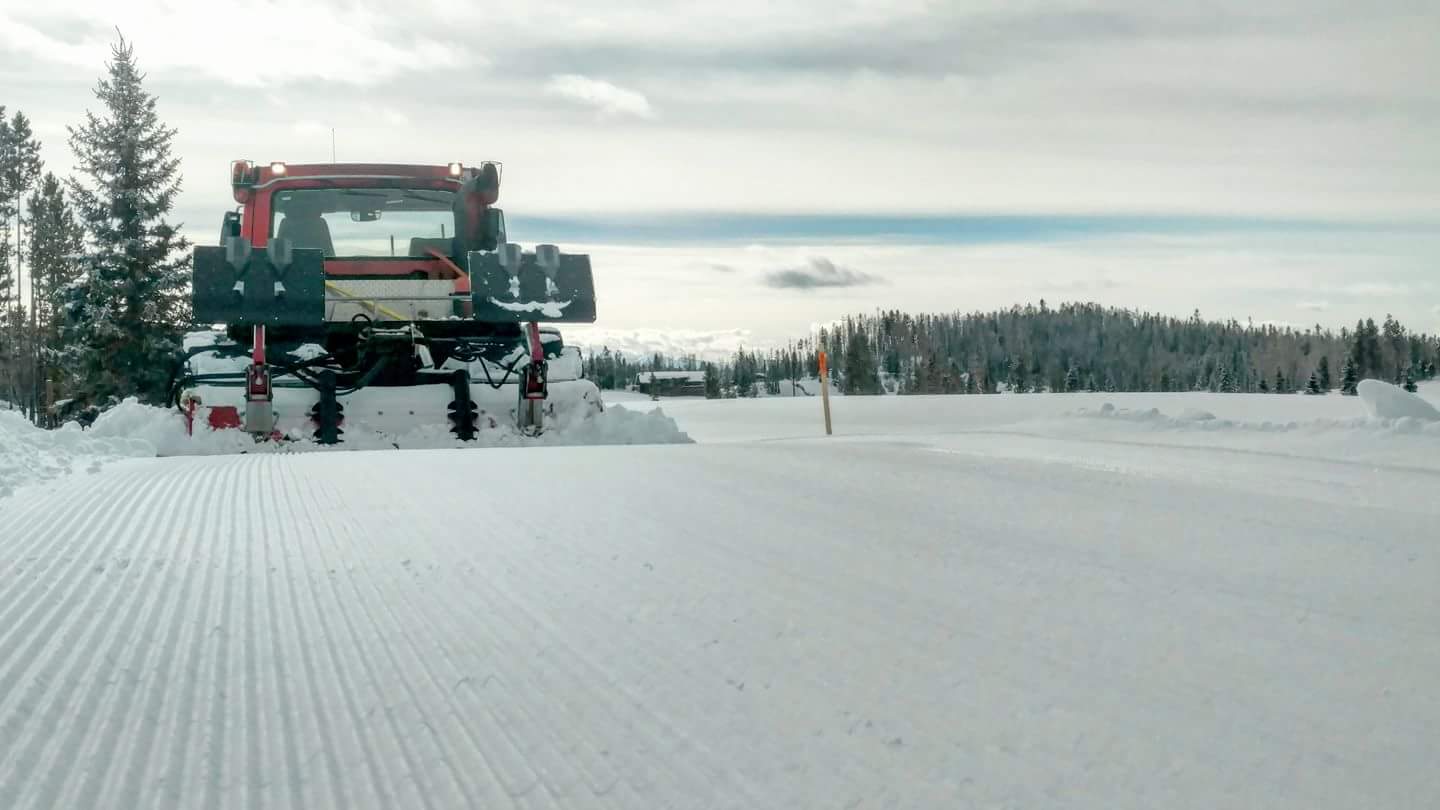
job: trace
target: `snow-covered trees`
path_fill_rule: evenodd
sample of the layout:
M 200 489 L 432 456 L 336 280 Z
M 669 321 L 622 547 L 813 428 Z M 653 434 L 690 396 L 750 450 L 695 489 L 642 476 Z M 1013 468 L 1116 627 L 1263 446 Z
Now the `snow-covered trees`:
M 1227 366 L 1221 366 L 1219 370 L 1216 390 L 1221 393 L 1235 393 L 1238 391 L 1235 379 Z
M 66 332 L 66 367 L 77 393 L 92 400 L 111 395 L 137 394 L 151 400 L 163 399 L 181 329 L 188 320 L 189 243 L 166 220 L 180 186 L 179 161 L 170 152 L 175 131 L 159 121 L 155 97 L 147 92 L 131 45 L 122 39 L 113 47 L 107 75 L 99 80 L 94 93 L 103 106 L 100 115 L 88 111 L 82 124 L 70 128 L 70 145 L 77 158 L 79 177 L 70 182 L 71 197 L 91 239 L 82 261 L 84 275 L 80 295 Z

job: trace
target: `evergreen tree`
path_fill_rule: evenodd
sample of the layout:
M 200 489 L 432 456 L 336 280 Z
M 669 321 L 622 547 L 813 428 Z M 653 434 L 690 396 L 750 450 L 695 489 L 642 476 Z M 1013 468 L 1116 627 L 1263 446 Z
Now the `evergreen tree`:
M 1027 370 L 1023 358 L 1017 357 L 1011 360 L 1009 372 L 1009 381 L 1010 388 L 1013 393 L 1026 393 L 1028 385 Z
M 83 234 L 65 198 L 60 181 L 52 174 L 47 174 L 43 182 L 26 203 L 30 214 L 27 251 L 33 292 L 31 297 L 32 377 L 31 405 L 36 412 L 43 413 L 53 404 L 56 376 L 51 359 L 59 348 L 60 322 L 65 287 L 74 277 L 77 257 L 83 249 Z
M 720 387 L 720 376 L 714 364 L 707 362 L 704 366 L 704 379 L 705 397 L 708 399 L 719 399 L 721 394 Z
M 1161 392 L 1171 392 L 1173 385 L 1173 381 L 1168 368 L 1162 369 L 1159 382 Z
M 14 278 L 18 284 L 23 257 L 22 243 L 24 218 L 22 202 L 37 181 L 41 170 L 40 143 L 34 136 L 29 120 L 22 112 L 16 111 L 10 120 L 4 120 L 4 107 L 0 105 L 0 215 L 4 216 L 8 226 L 13 225 L 8 236 L 13 241 L 11 254 L 15 270 Z
M 1064 388 L 1065 392 L 1075 392 L 1079 390 L 1080 384 L 1080 371 L 1077 365 L 1072 364 L 1066 374 Z
M 1265 378 L 1261 377 L 1258 382 L 1257 389 L 1259 393 L 1269 393 L 1270 389 L 1269 384 Z
M 1117 390 L 1117 385 L 1113 373 L 1107 371 L 1105 376 L 1104 389 L 1106 393 L 1115 393 Z
M 52 174 L 47 174 L 40 186 L 29 199 L 30 225 L 27 254 L 30 261 L 31 275 L 36 287 L 36 313 L 41 324 L 54 329 L 57 311 L 63 302 L 63 287 L 75 278 L 77 259 L 84 247 L 84 235 L 65 196 L 61 182 Z
M 188 296 L 189 242 L 165 221 L 180 187 L 179 160 L 170 155 L 175 131 L 161 122 L 156 111 L 156 98 L 145 91 L 132 46 L 122 38 L 113 48 L 107 76 L 99 80 L 94 94 L 104 107 L 101 116 L 88 111 L 82 125 L 68 129 L 80 179 L 70 181 L 71 196 L 93 242 L 84 259 L 84 290 L 74 325 L 67 332 L 67 365 L 80 394 L 93 402 L 108 395 L 136 394 L 155 402 L 167 396 L 165 389 L 179 345 L 179 334 L 189 320 Z
M 1237 389 L 1235 381 L 1227 366 L 1221 366 L 1218 375 L 1217 390 L 1222 393 L 1237 393 Z
M 1383 376 L 1383 370 L 1380 345 L 1379 330 L 1372 318 L 1357 322 L 1351 349 L 1351 357 L 1355 363 L 1358 379 L 1375 378 Z
M 1329 392 L 1332 388 L 1332 378 L 1329 357 L 1325 355 L 1321 355 L 1318 362 L 1317 372 L 1318 378 L 1318 384 L 1322 392 Z
M 1356 361 L 1353 356 L 1347 356 L 1342 368 L 1341 393 L 1344 395 L 1353 395 L 1357 394 L 1358 377 L 1358 370 Z
M 1404 370 L 1402 387 L 1405 390 L 1412 393 L 1418 392 L 1418 387 L 1416 383 L 1413 366 L 1406 366 Z
M 970 395 L 979 393 L 976 376 L 974 372 L 967 372 L 965 376 L 965 382 L 964 393 Z
M 857 328 L 850 336 L 847 342 L 845 353 L 845 362 L 844 389 L 846 394 L 860 394 L 865 395 L 878 394 L 880 390 L 878 375 L 874 355 L 870 348 L 868 338 L 863 330 Z
M 1289 393 L 1289 389 L 1285 378 L 1281 369 L 1277 368 L 1274 383 L 1274 392 L 1280 394 Z
M 1310 395 L 1318 395 L 1324 393 L 1321 387 L 1318 372 L 1312 372 L 1309 378 L 1306 389 L 1306 393 Z

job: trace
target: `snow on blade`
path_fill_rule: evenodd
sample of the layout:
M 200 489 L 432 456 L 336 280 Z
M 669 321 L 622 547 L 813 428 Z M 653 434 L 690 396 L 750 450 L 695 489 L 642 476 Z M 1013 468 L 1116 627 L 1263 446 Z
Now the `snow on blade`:
M 1415 394 L 1410 393 L 1399 387 L 1378 380 L 1368 379 L 1358 383 L 1357 391 L 1362 404 L 1367 412 L 1372 418 L 1383 419 L 1414 419 L 1426 422 L 1440 422 L 1440 411 L 1436 407 Z
M 258 443 L 241 430 L 214 431 L 198 424 L 193 435 L 186 436 L 184 418 L 173 409 L 144 405 L 132 398 L 101 415 L 86 435 L 97 438 L 143 442 L 148 451 L 135 454 L 168 456 L 282 452 L 592 445 L 654 444 L 688 443 L 692 441 L 675 421 L 660 411 L 634 411 L 615 405 L 593 415 L 580 416 L 578 404 L 560 412 L 554 425 L 536 438 L 523 434 L 508 421 L 483 420 L 475 440 L 463 443 L 450 432 L 446 424 L 425 425 L 398 432 L 375 428 L 359 419 L 347 423 L 341 445 L 321 446 L 302 433 L 283 443 Z
M 563 316 L 562 310 L 570 305 L 573 301 L 554 302 L 556 301 L 504 302 L 492 297 L 488 300 L 495 305 L 510 312 L 525 313 L 537 312 L 549 318 L 558 318 Z

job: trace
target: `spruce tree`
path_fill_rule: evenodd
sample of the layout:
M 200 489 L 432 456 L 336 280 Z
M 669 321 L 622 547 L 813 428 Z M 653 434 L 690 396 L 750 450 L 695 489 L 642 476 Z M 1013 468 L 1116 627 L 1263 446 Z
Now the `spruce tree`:
M 846 345 L 845 358 L 844 390 L 846 394 L 878 394 L 880 389 L 877 366 L 864 329 L 857 329 L 851 333 Z
M 1289 393 L 1286 378 L 1285 378 L 1281 369 L 1277 368 L 1274 384 L 1274 393 Z
M 1077 365 L 1072 364 L 1066 374 L 1064 388 L 1065 392 L 1075 392 L 1079 390 L 1080 382 L 1080 372 Z
M 1261 377 L 1258 382 L 1257 389 L 1259 393 L 1269 393 L 1270 389 L 1269 384 L 1265 378 Z
M 1322 392 L 1327 392 L 1331 390 L 1332 386 L 1332 379 L 1329 359 L 1327 355 L 1321 355 L 1318 364 L 1317 372 L 1318 378 L 1318 384 Z
M 1408 392 L 1415 393 L 1419 390 L 1415 380 L 1414 370 L 1413 366 L 1407 365 L 1404 370 L 1402 388 Z
M 170 154 L 175 131 L 159 121 L 155 97 L 145 91 L 132 46 L 122 38 L 113 48 L 107 76 L 100 78 L 94 93 L 104 109 L 100 115 L 88 111 L 83 123 L 68 130 L 80 178 L 70 181 L 71 196 L 92 241 L 84 260 L 84 291 L 74 325 L 66 331 L 66 364 L 80 394 L 94 402 L 107 396 L 137 394 L 151 402 L 163 399 L 182 330 L 188 322 L 189 244 L 165 219 L 180 188 L 179 160 Z
M 704 381 L 705 397 L 708 399 L 716 399 L 720 398 L 720 376 L 716 369 L 714 363 L 707 362 L 704 366 Z
M 60 181 L 52 174 L 47 174 L 39 188 L 32 195 L 27 204 L 30 215 L 27 250 L 33 293 L 31 300 L 33 352 L 31 356 L 35 366 L 32 373 L 34 384 L 31 398 L 36 411 L 42 412 L 53 404 L 55 375 L 51 358 L 59 348 L 60 326 L 65 287 L 74 277 L 77 257 L 84 248 L 83 234 L 65 197 Z
M 1117 390 L 1117 385 L 1114 377 L 1111 372 L 1107 371 L 1105 376 L 1104 389 L 1106 393 L 1115 393 Z
M 1306 393 L 1310 395 L 1318 395 L 1323 393 L 1319 379 L 1318 372 L 1312 371 L 1307 384 Z
M 1356 395 L 1358 383 L 1358 372 L 1356 360 L 1353 356 L 1348 356 L 1345 361 L 1342 367 L 1341 394 L 1346 395 Z
M 1236 393 L 1237 390 L 1235 381 L 1229 370 L 1228 366 L 1221 366 L 1218 375 L 1217 390 L 1222 393 Z
M 1010 388 L 1013 393 L 1025 393 L 1028 389 L 1028 385 L 1026 365 L 1021 357 L 1017 357 L 1011 360 L 1009 379 Z

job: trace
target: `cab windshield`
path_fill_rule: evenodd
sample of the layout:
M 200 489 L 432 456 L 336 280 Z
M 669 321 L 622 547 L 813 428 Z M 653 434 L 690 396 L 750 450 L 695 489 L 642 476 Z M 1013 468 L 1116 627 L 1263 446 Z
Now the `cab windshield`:
M 290 240 L 295 248 L 321 249 L 326 257 L 428 257 L 430 249 L 451 255 L 454 233 L 453 192 L 447 190 L 388 188 L 359 189 L 299 189 L 277 193 L 273 198 L 272 237 Z

